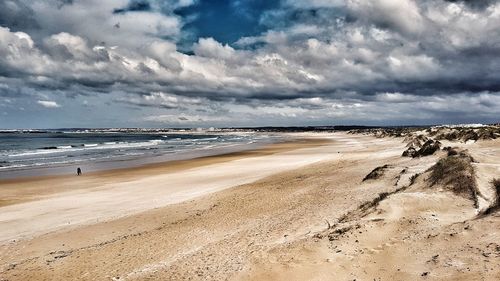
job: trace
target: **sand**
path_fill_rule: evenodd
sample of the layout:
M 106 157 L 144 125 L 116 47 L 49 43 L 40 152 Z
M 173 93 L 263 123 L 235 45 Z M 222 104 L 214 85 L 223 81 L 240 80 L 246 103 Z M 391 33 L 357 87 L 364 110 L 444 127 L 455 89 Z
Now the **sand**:
M 0 207 L 0 280 L 421 280 L 500 280 L 500 217 L 498 213 L 480 218 L 471 201 L 438 188 L 426 188 L 425 173 L 444 153 L 414 159 L 400 157 L 405 145 L 400 139 L 334 133 L 330 134 L 305 134 L 300 136 L 308 140 L 259 152 L 173 164 L 136 169 L 125 179 L 116 171 L 90 175 L 80 183 L 66 184 L 74 178 L 61 177 L 0 183 L 0 190 L 10 195 L 3 197 L 5 206 Z M 479 208 L 486 208 L 494 195 L 488 181 L 500 174 L 500 141 L 486 141 L 470 144 L 455 144 L 468 149 L 475 159 L 476 178 L 483 197 Z M 380 179 L 361 181 L 372 169 L 386 164 L 390 166 Z M 408 187 L 411 175 L 423 173 L 412 186 Z

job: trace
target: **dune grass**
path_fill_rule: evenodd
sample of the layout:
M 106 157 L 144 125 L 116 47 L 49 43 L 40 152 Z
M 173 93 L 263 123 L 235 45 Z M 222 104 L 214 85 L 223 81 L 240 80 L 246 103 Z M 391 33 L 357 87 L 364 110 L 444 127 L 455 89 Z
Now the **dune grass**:
M 472 164 L 472 158 L 463 152 L 458 154 L 445 157 L 441 159 L 429 170 L 432 170 L 428 179 L 431 187 L 439 184 L 456 194 L 472 200 L 477 208 L 478 203 L 477 198 L 478 191 L 475 178 L 475 174 Z
M 364 181 L 376 179 L 380 178 L 384 173 L 387 168 L 389 168 L 389 165 L 385 165 L 377 167 L 370 172 L 369 174 L 364 177 L 362 181 Z
M 500 178 L 496 178 L 491 181 L 491 184 L 495 192 L 495 196 L 494 201 L 483 213 L 486 215 L 494 213 L 500 210 Z

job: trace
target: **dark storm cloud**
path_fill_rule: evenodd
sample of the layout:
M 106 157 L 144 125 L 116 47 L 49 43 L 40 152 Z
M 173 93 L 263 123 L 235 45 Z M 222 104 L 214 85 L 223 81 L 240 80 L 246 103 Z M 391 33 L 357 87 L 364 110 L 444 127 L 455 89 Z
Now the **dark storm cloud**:
M 446 0 L 446 1 L 454 3 L 459 2 L 464 3 L 471 7 L 476 8 L 483 9 L 488 7 L 497 2 L 497 0 Z
M 28 30 L 39 29 L 40 27 L 38 23 L 35 18 L 35 14 L 33 10 L 30 6 L 26 4 L 21 1 L 0 1 L 0 26 L 6 26 L 10 28 L 15 31 L 23 31 Z

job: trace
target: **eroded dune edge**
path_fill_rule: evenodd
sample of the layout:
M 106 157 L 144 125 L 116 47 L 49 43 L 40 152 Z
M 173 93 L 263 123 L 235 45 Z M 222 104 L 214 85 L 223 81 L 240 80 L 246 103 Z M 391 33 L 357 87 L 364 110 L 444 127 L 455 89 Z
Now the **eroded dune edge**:
M 17 200 L 0 208 L 0 261 L 0 280 L 500 280 L 500 214 L 498 206 L 500 167 L 500 147 L 498 127 L 477 129 L 448 128 L 357 131 L 349 133 L 302 134 L 298 137 L 326 140 L 310 145 L 291 146 L 271 153 L 254 154 L 172 170 L 156 170 L 135 175 L 125 181 L 104 174 L 96 176 L 83 187 L 70 191 L 57 185 L 69 179 L 51 180 L 52 192 L 44 186 L 43 196 L 35 196 L 37 181 L 23 183 L 28 199 L 22 200 L 23 195 L 12 191 L 12 186 L 0 186 Z

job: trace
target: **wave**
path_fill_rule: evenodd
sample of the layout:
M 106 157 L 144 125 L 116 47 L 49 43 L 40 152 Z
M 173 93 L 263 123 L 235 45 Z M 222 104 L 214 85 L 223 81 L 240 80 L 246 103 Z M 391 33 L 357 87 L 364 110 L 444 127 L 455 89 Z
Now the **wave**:
M 41 147 L 34 149 L 8 149 L 12 147 L 6 146 L 3 151 L 0 144 L 0 169 L 3 171 L 10 169 L 28 169 L 31 167 L 37 167 L 67 165 L 84 161 L 92 162 L 99 161 L 116 161 L 129 160 L 141 157 L 153 157 L 176 153 L 183 153 L 191 151 L 205 151 L 237 145 L 253 144 L 269 136 L 225 135 L 195 135 L 177 136 L 159 135 L 151 136 L 144 140 L 138 139 L 136 135 L 132 135 L 130 139 L 117 138 L 110 138 L 106 137 L 101 139 L 95 137 L 82 139 L 74 138 L 68 141 L 64 140 L 60 142 L 53 138 L 53 142 Z
M 85 144 L 82 146 L 87 147 L 96 147 L 99 145 L 94 143 L 92 144 Z
M 70 149 L 73 147 L 71 145 L 68 145 L 64 146 L 58 146 L 57 149 Z
M 131 149 L 135 148 L 148 147 L 160 145 L 166 141 L 162 140 L 150 140 L 143 142 L 109 142 L 101 144 L 93 143 L 77 145 L 53 146 L 44 147 L 34 150 L 23 151 L 6 155 L 9 157 L 19 157 L 40 155 L 49 154 L 53 154 L 73 152 L 83 151 L 100 150 L 123 149 Z
M 58 150 L 57 147 L 54 149 L 41 149 L 32 151 L 28 151 L 17 153 L 7 155 L 7 157 L 20 157 L 29 156 L 42 155 L 58 153 L 62 152 L 62 150 Z M 72 150 L 68 149 L 64 149 L 65 152 L 74 151 L 74 149 Z
M 213 140 L 217 140 L 220 138 L 218 137 L 211 137 L 207 138 L 202 138 L 194 139 L 200 141 Z
M 15 164 L 10 164 L 5 161 L 0 162 L 0 170 L 17 169 L 40 167 L 60 166 L 61 165 L 73 164 L 85 162 L 104 161 L 115 158 L 124 158 L 134 156 L 138 156 L 145 155 L 142 153 L 136 153 L 132 152 L 118 155 L 109 155 L 105 156 L 84 158 L 59 161 L 53 161 L 35 162 L 37 163 L 31 162 L 35 159 L 29 159 L 29 163 Z M 44 160 L 50 160 L 53 158 L 43 158 Z M 41 160 L 42 158 L 40 158 L 36 160 Z
M 180 138 L 175 138 L 169 139 L 170 138 L 167 136 L 161 136 L 168 139 L 169 140 L 165 140 L 168 141 L 180 141 L 184 139 Z

